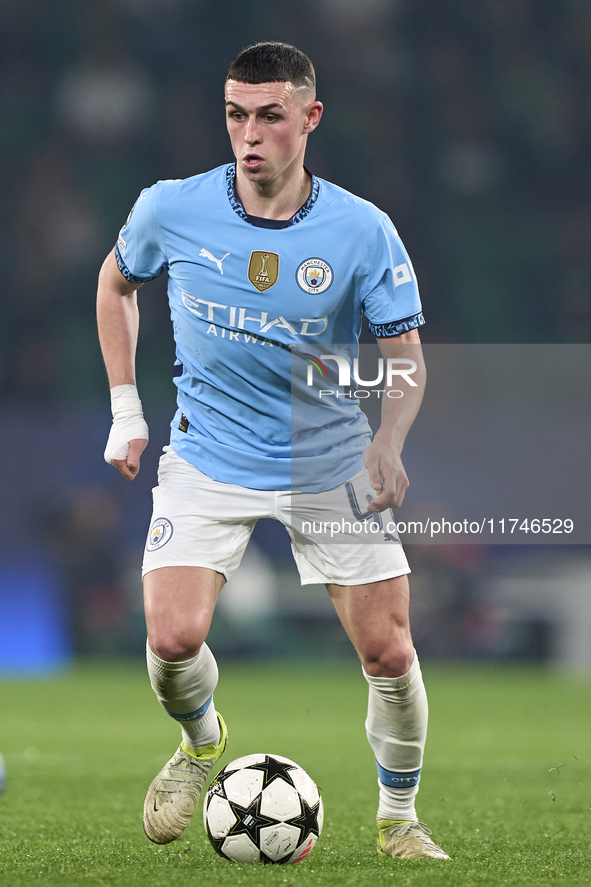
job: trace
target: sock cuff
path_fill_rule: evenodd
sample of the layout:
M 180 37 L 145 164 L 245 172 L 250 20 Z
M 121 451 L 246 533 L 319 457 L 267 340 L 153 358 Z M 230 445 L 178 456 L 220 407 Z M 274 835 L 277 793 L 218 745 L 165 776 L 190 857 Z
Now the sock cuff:
M 202 658 L 205 649 L 210 650 L 204 642 L 197 656 L 191 658 L 187 660 L 173 662 L 160 659 L 151 649 L 147 640 L 146 645 L 146 655 L 150 669 L 159 676 L 165 676 L 180 675 L 191 670 L 194 666 L 198 664 L 199 659 Z
M 362 665 L 362 670 L 367 683 L 378 692 L 383 692 L 402 691 L 406 690 L 418 679 L 422 677 L 419 661 L 415 650 L 414 658 L 409 670 L 404 675 L 397 677 L 375 677 L 368 675 Z
M 412 771 L 397 771 L 389 770 L 383 767 L 376 758 L 376 763 L 379 783 L 392 787 L 399 788 L 411 788 L 419 784 L 422 768 L 420 767 Z
M 202 719 L 206 714 L 210 706 L 213 702 L 213 693 L 198 710 L 187 713 L 175 713 L 165 708 L 166 713 L 175 720 L 182 722 L 194 721 Z

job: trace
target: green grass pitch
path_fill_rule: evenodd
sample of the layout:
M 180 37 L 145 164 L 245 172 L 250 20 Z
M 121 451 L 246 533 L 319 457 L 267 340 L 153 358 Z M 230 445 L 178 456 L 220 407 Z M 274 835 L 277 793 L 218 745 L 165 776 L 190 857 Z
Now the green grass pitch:
M 359 669 L 349 662 L 342 664 L 222 665 L 216 703 L 229 724 L 230 746 L 222 762 L 259 750 L 289 756 L 306 768 L 322 789 L 326 813 L 324 833 L 309 859 L 297 866 L 237 866 L 216 857 L 205 836 L 200 810 L 186 833 L 175 843 L 158 849 L 142 836 L 141 812 L 146 786 L 178 744 L 178 727 L 159 710 L 140 664 L 81 665 L 59 679 L 0 682 L 0 744 L 8 769 L 7 791 L 0 801 L 0 883 L 5 887 L 37 885 L 119 885 L 123 887 L 288 887 L 366 885 L 513 885 L 591 885 L 591 683 L 527 669 L 428 665 L 424 670 L 430 698 L 431 722 L 418 810 L 453 861 L 380 859 L 374 849 L 374 821 L 377 791 L 374 764 L 363 733 L 366 688 Z

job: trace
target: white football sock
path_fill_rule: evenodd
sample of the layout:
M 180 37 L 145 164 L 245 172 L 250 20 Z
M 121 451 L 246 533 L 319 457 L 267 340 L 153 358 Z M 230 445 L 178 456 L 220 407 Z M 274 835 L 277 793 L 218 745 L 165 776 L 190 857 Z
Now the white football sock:
M 218 672 L 216 661 L 209 647 L 204 643 L 196 657 L 182 662 L 168 662 L 157 657 L 147 644 L 147 662 L 150 681 L 159 701 L 169 715 L 181 724 L 183 739 L 189 746 L 196 749 L 211 743 L 218 744 L 220 739 L 220 731 L 213 700 L 213 692 L 217 684 Z
M 415 804 L 426 737 L 428 716 L 428 704 L 417 654 L 409 671 L 404 675 L 394 678 L 369 676 L 363 669 L 369 688 L 368 716 L 365 724 L 369 742 L 374 752 L 378 769 L 379 802 L 377 819 L 404 820 L 416 820 Z

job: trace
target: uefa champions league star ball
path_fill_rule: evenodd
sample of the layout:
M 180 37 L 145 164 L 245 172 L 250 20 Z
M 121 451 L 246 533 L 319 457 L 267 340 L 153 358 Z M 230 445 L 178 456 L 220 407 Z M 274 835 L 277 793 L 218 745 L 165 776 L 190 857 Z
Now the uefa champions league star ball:
M 256 862 L 279 864 L 300 862 L 309 855 L 320 835 L 323 823 L 323 805 L 317 786 L 304 770 L 291 760 L 281 756 L 260 753 L 245 756 L 230 763 L 219 773 L 210 786 L 204 804 L 204 825 L 211 843 L 218 854 L 228 860 L 241 863 Z

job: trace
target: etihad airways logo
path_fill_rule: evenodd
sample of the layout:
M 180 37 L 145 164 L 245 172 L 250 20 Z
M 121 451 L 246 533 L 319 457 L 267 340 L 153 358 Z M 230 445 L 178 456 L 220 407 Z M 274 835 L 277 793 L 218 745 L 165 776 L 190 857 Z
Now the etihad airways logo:
M 209 322 L 210 326 L 207 332 L 211 334 L 217 335 L 216 325 L 226 328 L 231 328 L 249 333 L 266 334 L 272 329 L 284 329 L 294 336 L 317 336 L 322 334 L 328 326 L 328 317 L 306 318 L 292 319 L 288 321 L 284 316 L 270 317 L 267 311 L 252 315 L 248 314 L 249 309 L 244 307 L 226 305 L 209 300 L 198 298 L 182 290 L 182 302 L 191 313 Z

